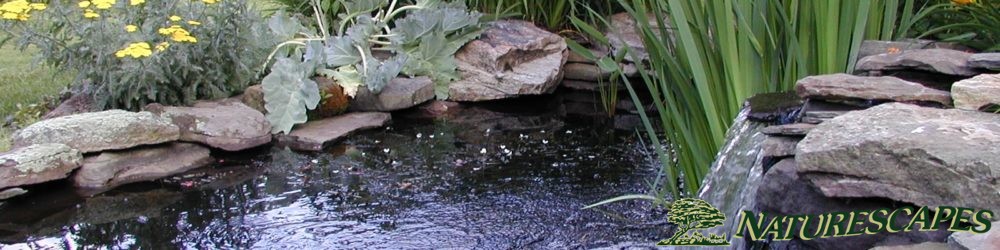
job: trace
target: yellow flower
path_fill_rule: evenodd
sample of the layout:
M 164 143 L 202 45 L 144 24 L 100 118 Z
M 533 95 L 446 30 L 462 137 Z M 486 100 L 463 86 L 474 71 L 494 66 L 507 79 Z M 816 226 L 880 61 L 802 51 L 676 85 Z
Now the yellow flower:
M 201 23 L 196 21 L 187 21 L 188 24 L 196 26 L 201 25 Z
M 91 4 L 91 2 L 89 1 L 82 1 L 78 3 L 78 7 L 83 8 L 88 8 Z
M 43 3 L 30 3 L 26 0 L 15 0 L 4 3 L 0 6 L 0 18 L 10 20 L 15 20 L 26 21 L 30 16 L 30 12 L 34 10 L 42 10 L 46 9 L 47 5 Z
M 162 28 L 158 30 L 159 34 L 170 36 L 173 41 L 179 42 L 183 42 L 196 43 L 197 41 L 196 37 L 191 36 L 189 32 L 180 26 L 178 25 L 173 25 L 167 28 Z
M 134 6 L 139 5 L 145 3 L 145 0 L 130 0 L 130 5 Z
M 977 2 L 974 0 L 951 0 L 952 3 L 956 5 L 964 5 L 973 3 Z
M 149 44 L 145 42 L 139 42 L 135 43 L 131 43 L 125 48 L 116 52 L 114 56 L 121 58 L 128 56 L 135 58 L 147 57 L 151 55 L 152 53 L 151 49 Z
M 82 15 L 86 18 L 92 19 L 99 18 L 100 16 L 99 14 L 95 12 L 91 9 L 85 9 L 84 11 L 84 15 Z
M 127 25 L 125 28 L 126 31 L 130 33 L 138 30 L 138 27 L 135 25 Z
M 18 20 L 19 15 L 15 13 L 7 12 L 2 12 L 4 13 L 0 14 L 0 18 L 4 19 L 13 20 Z
M 100 9 L 108 9 L 112 7 L 115 4 L 116 0 L 91 0 L 91 1 L 95 6 L 95 8 Z
M 218 2 L 218 0 L 203 0 L 201 1 L 207 4 L 213 4 Z
M 155 49 L 158 51 L 164 51 L 169 48 L 170 44 L 167 42 L 161 42 L 155 46 Z
M 172 21 L 176 22 L 182 20 L 182 18 L 178 16 L 174 15 L 169 17 L 169 20 Z

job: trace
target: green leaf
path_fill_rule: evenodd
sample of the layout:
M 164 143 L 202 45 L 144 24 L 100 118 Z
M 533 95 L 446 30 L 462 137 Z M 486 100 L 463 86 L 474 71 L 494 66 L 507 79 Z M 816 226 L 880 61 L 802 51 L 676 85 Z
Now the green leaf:
M 327 39 L 324 51 L 326 55 L 326 63 L 328 67 L 337 67 L 355 64 L 361 61 L 361 55 L 352 42 L 351 39 L 345 36 L 334 36 Z
M 351 1 L 345 1 L 344 5 L 349 15 L 356 15 L 360 13 L 366 12 L 370 12 L 381 8 L 386 6 L 388 2 L 387 0 L 355 0 Z
M 314 109 L 320 100 L 319 90 L 317 84 L 309 78 L 313 70 L 308 63 L 300 62 L 291 58 L 278 58 L 272 68 L 270 74 L 263 78 L 262 83 L 266 110 L 268 111 L 267 118 L 272 126 L 272 133 L 289 133 L 293 126 L 307 121 L 306 109 Z
M 380 63 L 373 59 L 368 61 L 369 65 L 366 69 L 365 80 L 365 84 L 372 93 L 380 93 L 383 88 L 394 78 L 400 73 L 404 64 L 407 59 L 405 55 L 396 56 L 384 62 Z
M 337 68 L 335 71 L 331 72 L 331 77 L 335 79 L 337 84 L 344 88 L 345 93 L 349 96 L 354 97 L 360 87 L 364 84 L 361 75 L 353 65 L 348 65 Z
M 282 11 L 278 11 L 280 12 L 273 14 L 271 18 L 268 21 L 268 26 L 270 30 L 278 40 L 289 40 L 295 37 L 297 34 L 306 30 L 299 21 L 296 20 Z

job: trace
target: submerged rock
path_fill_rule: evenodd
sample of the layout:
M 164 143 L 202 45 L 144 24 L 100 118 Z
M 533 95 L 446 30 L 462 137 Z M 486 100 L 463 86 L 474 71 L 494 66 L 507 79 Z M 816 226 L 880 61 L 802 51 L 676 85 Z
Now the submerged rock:
M 869 56 L 865 57 L 858 61 L 856 68 L 859 71 L 881 71 L 904 70 L 915 69 L 949 75 L 968 76 L 978 75 L 978 71 L 971 67 L 968 62 L 972 54 L 962 51 L 947 49 L 920 49 L 916 50 L 903 51 L 899 53 L 888 53 Z
M 951 97 L 949 92 L 929 88 L 919 84 L 892 77 L 873 77 L 857 76 L 846 74 L 833 74 L 829 75 L 810 76 L 799 80 L 796 84 L 796 91 L 800 97 L 834 101 L 871 101 L 880 102 L 889 101 L 913 103 L 935 103 L 946 106 L 951 106 Z
M 277 145 L 280 147 L 288 147 L 295 150 L 312 151 L 319 151 L 333 143 L 343 139 L 345 137 L 358 131 L 380 127 L 391 121 L 391 115 L 387 113 L 371 112 L 360 112 L 358 113 L 350 113 L 330 118 L 308 122 L 297 127 L 288 134 L 282 134 L 277 136 Z
M 0 190 L 10 187 L 41 183 L 65 178 L 74 170 L 78 168 L 83 157 L 79 151 L 63 144 L 51 143 L 44 143 L 14 149 L 1 155 L 0 156 Z
M 971 110 L 980 110 L 991 105 L 995 105 L 1000 104 L 1000 74 L 982 74 L 975 77 L 954 83 L 952 87 L 952 95 L 956 108 Z
M 952 249 L 965 250 L 995 249 L 1000 246 L 1000 221 L 995 221 L 991 223 L 991 230 L 982 234 L 976 234 L 968 232 L 957 232 L 951 235 L 948 239 L 948 244 Z
M 977 53 L 970 56 L 969 61 L 969 66 L 976 68 L 989 70 L 996 71 L 1000 70 L 1000 53 Z
M 209 149 L 196 144 L 176 142 L 167 144 L 132 149 L 123 151 L 107 152 L 85 158 L 82 166 L 73 178 L 74 184 L 78 187 L 93 189 L 108 189 L 125 184 L 159 179 L 204 166 L 213 162 Z
M 85 113 L 60 117 L 38 122 L 16 132 L 13 139 L 15 147 L 20 147 L 42 143 L 60 143 L 85 153 L 97 152 L 107 150 L 125 149 L 141 145 L 147 145 L 173 141 L 179 139 L 179 129 L 168 120 L 155 115 L 149 112 L 132 112 L 120 110 L 110 110 L 101 112 Z
M 429 77 L 423 76 L 413 78 L 401 77 L 393 78 L 380 93 L 376 95 L 372 93 L 366 88 L 359 88 L 358 93 L 351 102 L 350 106 L 350 110 L 357 111 L 394 111 L 409 108 L 428 101 L 435 97 L 433 81 Z
M 567 46 L 562 37 L 539 28 L 528 22 L 513 20 L 503 20 L 490 23 L 479 39 L 469 42 L 455 56 L 462 79 L 451 83 L 449 87 L 449 101 L 480 101 L 501 99 L 525 95 L 534 95 L 551 93 L 562 78 L 562 67 L 567 57 Z
M 1000 115 L 953 109 L 944 110 L 897 103 L 888 103 L 861 111 L 850 112 L 817 126 L 798 145 L 796 156 L 799 173 L 809 178 L 827 197 L 880 197 L 914 204 L 920 206 L 958 206 L 985 209 L 1000 210 L 1000 196 L 998 182 L 1000 170 Z
M 182 107 L 164 106 L 157 104 L 150 104 L 146 109 L 170 121 L 180 129 L 180 141 L 196 142 L 228 151 L 238 151 L 266 144 L 271 141 L 270 124 L 263 114 L 242 103 L 233 101 L 223 102 L 200 102 L 191 107 Z

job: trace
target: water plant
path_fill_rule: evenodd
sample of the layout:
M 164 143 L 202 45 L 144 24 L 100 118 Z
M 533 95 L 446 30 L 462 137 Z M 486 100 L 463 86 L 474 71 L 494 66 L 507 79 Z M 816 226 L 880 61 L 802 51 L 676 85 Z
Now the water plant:
M 152 102 L 171 104 L 189 104 L 196 100 L 227 97 L 244 89 L 255 77 L 254 66 L 263 61 L 268 49 L 275 44 L 270 35 L 264 32 L 262 18 L 257 11 L 250 9 L 244 0 L 217 1 L 213 0 L 192 1 L 188 0 L 133 0 L 45 1 L 49 3 L 32 3 L 25 0 L 3 2 L 0 37 L 5 37 L 0 44 L 12 41 L 22 50 L 36 47 L 43 62 L 61 71 L 76 71 L 75 83 L 91 82 L 96 86 L 94 95 L 99 108 L 113 108 L 138 109 Z
M 881 37 L 883 32 L 896 30 L 898 1 L 781 1 L 759 0 L 752 1 L 646 0 L 623 1 L 619 3 L 635 21 L 650 59 L 639 70 L 641 82 L 650 93 L 657 112 L 651 116 L 640 110 L 644 126 L 662 164 L 648 194 L 625 195 L 600 202 L 588 207 L 626 199 L 649 199 L 660 205 L 669 204 L 669 198 L 696 197 L 702 181 L 722 143 L 727 129 L 747 98 L 755 94 L 790 89 L 796 80 L 808 75 L 841 72 L 853 68 L 860 42 L 867 36 Z M 575 18 L 572 23 L 594 40 L 607 45 L 607 38 L 592 25 Z M 633 100 L 641 105 L 631 79 L 620 77 Z M 868 29 L 871 16 L 884 18 L 877 29 Z M 586 56 L 594 56 L 578 45 L 570 45 L 571 49 Z M 671 147 L 667 150 L 656 131 L 662 131 L 662 136 Z M 591 18 L 603 20 L 599 13 L 591 12 Z M 659 130 L 653 128 L 653 123 L 662 125 Z M 634 61 L 643 61 L 630 53 Z M 608 67 L 619 67 L 608 62 Z
M 465 43 L 479 36 L 482 29 L 480 22 L 481 14 L 467 10 L 463 2 L 446 3 L 439 0 L 420 0 L 411 5 L 399 6 L 396 0 L 365 0 L 343 1 L 344 12 L 339 14 L 336 22 L 332 23 L 320 7 L 321 1 L 314 0 L 312 4 L 315 15 L 311 18 L 315 20 L 312 29 L 307 28 L 292 17 L 279 13 L 272 17 L 269 24 L 272 30 L 287 41 L 277 46 L 271 56 L 274 60 L 269 73 L 262 81 L 268 118 L 272 124 L 274 133 L 290 131 L 293 126 L 307 120 L 306 110 L 315 108 L 321 99 L 317 84 L 311 78 L 317 75 L 333 78 L 344 90 L 348 96 L 354 96 L 360 87 L 366 88 L 373 93 L 378 93 L 395 77 L 401 73 L 410 76 L 429 76 L 435 81 L 435 94 L 442 99 L 447 98 L 447 85 L 458 77 L 454 55 Z M 388 53 L 383 57 L 376 56 L 376 52 Z

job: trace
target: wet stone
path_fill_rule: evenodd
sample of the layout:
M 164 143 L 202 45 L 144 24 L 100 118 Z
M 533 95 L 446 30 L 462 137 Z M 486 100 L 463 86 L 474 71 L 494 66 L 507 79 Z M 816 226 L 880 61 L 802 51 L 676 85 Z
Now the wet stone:
M 781 123 L 790 122 L 791 115 L 802 107 L 803 101 L 794 91 L 787 91 L 786 92 L 758 94 L 748 99 L 750 110 L 749 116 L 752 120 L 761 121 L 786 121 Z
M 239 151 L 267 144 L 271 141 L 270 124 L 263 114 L 245 104 L 235 101 L 225 101 L 221 102 L 200 102 L 191 107 L 164 106 L 157 104 L 148 105 L 146 109 L 170 121 L 180 129 L 180 141 L 195 142 L 228 151 Z
M 913 69 L 932 72 L 949 75 L 968 76 L 972 76 L 980 73 L 969 65 L 969 59 L 973 54 L 961 51 L 948 49 L 920 49 L 918 50 L 911 50 L 898 53 L 890 53 L 874 55 L 863 58 L 857 62 L 856 71 L 876 71 L 899 70 Z
M 778 158 L 793 156 L 795 155 L 797 145 L 801 139 L 801 138 L 783 136 L 768 136 L 763 143 L 762 147 L 763 157 Z
M 350 110 L 355 111 L 393 111 L 405 109 L 412 107 L 430 100 L 435 97 L 434 88 L 434 83 L 428 76 L 415 77 L 417 78 L 399 77 L 395 78 L 389 82 L 383 90 L 377 95 L 372 93 L 366 88 L 360 88 L 357 94 L 351 101 L 350 106 Z
M 950 106 L 952 101 L 949 92 L 929 88 L 917 83 L 907 81 L 892 77 L 868 77 L 843 74 L 810 76 L 797 81 L 795 89 L 798 94 L 802 98 L 854 103 L 861 102 L 883 102 L 888 101 L 912 103 L 934 103 L 938 105 Z
M 98 155 L 85 158 L 80 169 L 73 178 L 74 184 L 78 187 L 89 189 L 99 189 L 104 190 L 116 187 L 124 184 L 155 180 L 177 174 L 212 163 L 214 159 L 210 156 L 211 151 L 207 148 L 196 144 L 176 142 L 167 144 L 145 147 L 141 147 L 128 150 L 104 152 Z
M 805 123 L 793 123 L 795 124 L 778 125 L 766 127 L 762 129 L 762 133 L 769 135 L 778 136 L 804 136 L 817 125 L 813 124 Z
M 1000 71 L 1000 53 L 977 53 L 970 56 L 969 61 L 969 66 L 971 67 L 988 70 L 995 71 Z
M 360 112 L 356 113 L 349 113 L 330 118 L 308 122 L 296 127 L 288 134 L 277 135 L 277 145 L 280 147 L 288 147 L 295 150 L 310 151 L 321 151 L 327 146 L 341 140 L 350 135 L 359 131 L 381 127 L 391 121 L 391 115 L 387 113 L 371 112 Z

